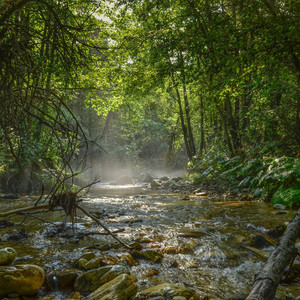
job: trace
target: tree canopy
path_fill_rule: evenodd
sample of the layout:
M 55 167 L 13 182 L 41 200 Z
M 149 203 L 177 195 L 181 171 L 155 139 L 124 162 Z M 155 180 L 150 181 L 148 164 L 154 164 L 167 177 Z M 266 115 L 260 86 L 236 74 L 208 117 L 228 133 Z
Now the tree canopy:
M 72 170 L 71 161 L 81 146 L 88 147 L 86 136 L 87 130 L 79 120 L 83 115 L 73 107 L 78 100 L 97 110 L 99 126 L 103 126 L 101 144 L 108 147 L 121 143 L 129 156 L 144 159 L 149 156 L 151 145 L 160 144 L 160 151 L 165 158 L 172 157 L 183 144 L 189 161 L 201 159 L 209 153 L 221 151 L 229 157 L 257 152 L 266 147 L 283 155 L 295 155 L 299 152 L 300 136 L 300 78 L 299 1 L 259 0 L 252 1 L 231 0 L 227 1 L 161 0 L 148 1 L 138 0 L 109 2 L 77 0 L 60 1 L 8 0 L 1 2 L 0 17 L 0 86 L 1 108 L 0 128 L 2 141 L 1 154 L 1 170 L 15 170 L 22 175 L 45 168 L 64 169 Z M 111 121 L 119 119 L 119 124 L 113 133 L 120 138 L 107 139 Z M 154 144 L 154 135 L 159 132 Z

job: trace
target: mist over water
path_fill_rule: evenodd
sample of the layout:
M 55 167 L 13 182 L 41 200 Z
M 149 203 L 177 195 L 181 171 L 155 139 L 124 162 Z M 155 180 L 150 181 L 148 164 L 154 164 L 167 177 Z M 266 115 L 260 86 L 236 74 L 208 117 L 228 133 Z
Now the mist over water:
M 88 156 L 86 160 L 86 166 L 84 170 L 80 176 L 83 180 L 87 182 L 91 182 L 97 179 L 104 183 L 112 183 L 116 182 L 120 178 L 126 176 L 131 178 L 133 183 L 143 182 L 143 177 L 146 173 L 150 175 L 154 178 L 166 177 L 171 178 L 180 176 L 184 176 L 185 172 L 184 166 L 173 168 L 165 167 L 163 163 L 160 164 L 157 158 L 158 162 L 154 163 L 152 159 L 147 162 L 143 162 L 139 165 L 133 163 L 127 160 L 115 159 L 107 157 L 96 157 Z

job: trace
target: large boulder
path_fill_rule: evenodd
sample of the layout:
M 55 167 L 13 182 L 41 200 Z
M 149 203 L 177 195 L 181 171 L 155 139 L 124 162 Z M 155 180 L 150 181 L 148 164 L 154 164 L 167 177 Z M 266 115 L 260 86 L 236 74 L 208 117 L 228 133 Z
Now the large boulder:
M 195 294 L 195 291 L 192 290 L 182 286 L 179 286 L 167 283 L 164 283 L 148 288 L 137 295 L 134 299 L 135 300 L 144 299 L 142 300 L 151 299 L 159 299 L 159 297 L 164 297 L 161 299 L 188 299 L 192 298 Z
M 74 286 L 76 291 L 78 291 L 82 294 L 86 294 L 90 293 L 94 291 L 101 286 L 106 283 L 117 277 L 118 275 L 123 274 L 129 274 L 129 269 L 124 265 L 115 265 L 111 266 L 106 266 L 88 271 L 79 275 L 76 279 Z
M 0 265 L 11 265 L 13 262 L 17 254 L 17 253 L 14 248 L 8 247 L 6 248 L 0 249 Z
M 127 300 L 129 299 L 137 293 L 137 289 L 138 289 L 136 282 L 136 278 L 132 275 L 125 274 L 121 274 L 112 280 L 103 285 L 88 296 L 85 298 L 88 300 Z
M 2 266 L 0 268 L 0 296 L 5 296 L 9 294 L 15 294 L 28 296 L 33 295 L 37 293 L 41 287 L 45 279 L 45 274 L 43 269 L 37 266 L 27 264 L 29 265 Z

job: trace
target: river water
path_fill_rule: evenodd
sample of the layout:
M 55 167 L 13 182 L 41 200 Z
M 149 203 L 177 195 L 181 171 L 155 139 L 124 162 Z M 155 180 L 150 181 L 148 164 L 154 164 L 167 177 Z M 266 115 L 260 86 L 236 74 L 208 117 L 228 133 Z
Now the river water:
M 155 192 L 145 188 L 132 186 L 122 187 L 98 185 L 88 195 L 84 196 L 81 205 L 104 223 L 113 231 L 120 231 L 117 236 L 127 243 L 139 242 L 146 249 L 151 249 L 163 254 L 163 262 L 155 263 L 142 259 L 135 265 L 131 266 L 131 272 L 137 277 L 140 290 L 152 285 L 164 282 L 184 285 L 196 291 L 199 296 L 207 296 L 211 299 L 229 299 L 236 295 L 246 295 L 250 291 L 254 276 L 262 267 L 268 255 L 274 248 L 270 245 L 264 245 L 259 249 L 248 247 L 246 242 L 254 236 L 267 234 L 294 217 L 296 211 L 275 211 L 270 204 L 257 201 L 242 201 L 230 198 L 214 198 L 203 195 L 183 195 L 159 191 Z M 111 237 L 94 234 L 103 230 L 85 215 L 78 214 L 74 232 L 67 235 L 51 235 L 51 228 L 64 221 L 63 211 L 32 214 L 24 220 L 24 215 L 5 219 L 17 225 L 0 230 L 1 247 L 11 246 L 17 250 L 18 256 L 15 263 L 33 263 L 41 266 L 46 270 L 46 274 L 51 274 L 72 268 L 74 261 L 88 250 L 99 254 L 99 249 L 104 249 L 100 253 L 119 260 L 129 252 L 125 247 L 113 247 L 116 243 Z M 280 285 L 277 293 L 283 300 L 287 296 L 294 298 L 300 295 L 300 278 L 295 278 L 287 285 Z M 31 202 L 30 197 L 20 200 L 1 200 L 1 211 L 21 207 Z M 43 289 L 40 296 L 51 295 L 56 299 L 67 299 L 67 296 L 59 291 L 53 291 L 53 284 L 51 290 Z M 91 232 L 91 235 L 79 239 L 78 234 Z M 112 244 L 112 247 L 100 247 L 105 244 Z M 23 237 L 14 239 L 14 234 Z

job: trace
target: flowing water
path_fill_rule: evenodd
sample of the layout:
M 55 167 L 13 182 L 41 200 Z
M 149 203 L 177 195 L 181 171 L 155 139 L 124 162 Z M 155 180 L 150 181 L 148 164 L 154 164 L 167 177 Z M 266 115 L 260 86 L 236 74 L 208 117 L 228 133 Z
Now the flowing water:
M 127 186 L 122 188 L 97 185 L 89 195 L 85 196 L 81 205 L 96 216 L 113 231 L 120 231 L 117 236 L 129 244 L 135 241 L 139 242 L 144 248 L 157 251 L 164 254 L 162 262 L 156 263 L 141 259 L 137 264 L 131 266 L 131 272 L 137 277 L 140 290 L 152 285 L 164 282 L 184 285 L 195 290 L 199 296 L 208 296 L 215 299 L 229 299 L 234 295 L 245 295 L 250 291 L 254 276 L 260 270 L 273 247 L 268 245 L 258 250 L 245 246 L 244 241 L 255 235 L 265 234 L 295 217 L 295 211 L 278 212 L 273 210 L 271 204 L 254 201 L 242 201 L 230 198 L 214 198 L 191 195 L 185 198 L 181 195 L 164 192 L 153 192 L 146 188 Z M 56 273 L 68 269 L 72 269 L 74 261 L 87 251 L 92 251 L 98 255 L 106 255 L 120 261 L 129 251 L 122 247 L 114 247 L 115 242 L 111 237 L 96 234 L 104 231 L 86 216 L 78 215 L 74 231 L 61 229 L 62 235 L 52 234 L 52 229 L 63 221 L 63 211 L 34 214 L 24 220 L 24 216 L 5 218 L 17 225 L 0 230 L 0 247 L 9 246 L 13 247 L 19 252 L 15 263 L 33 263 L 43 267 L 52 279 L 52 285 L 42 290 L 41 295 L 50 294 L 56 299 L 67 299 L 66 295 L 60 293 Z M 278 288 L 278 295 L 285 299 L 286 294 L 294 298 L 300 295 L 300 280 L 296 278 L 290 285 L 283 285 Z M 1 200 L 1 211 L 18 208 L 30 203 L 30 198 L 20 200 Z M 79 233 L 89 233 L 91 234 L 81 239 Z M 17 232 L 22 238 L 18 240 L 13 236 Z M 106 244 L 111 244 L 111 247 L 101 247 Z

